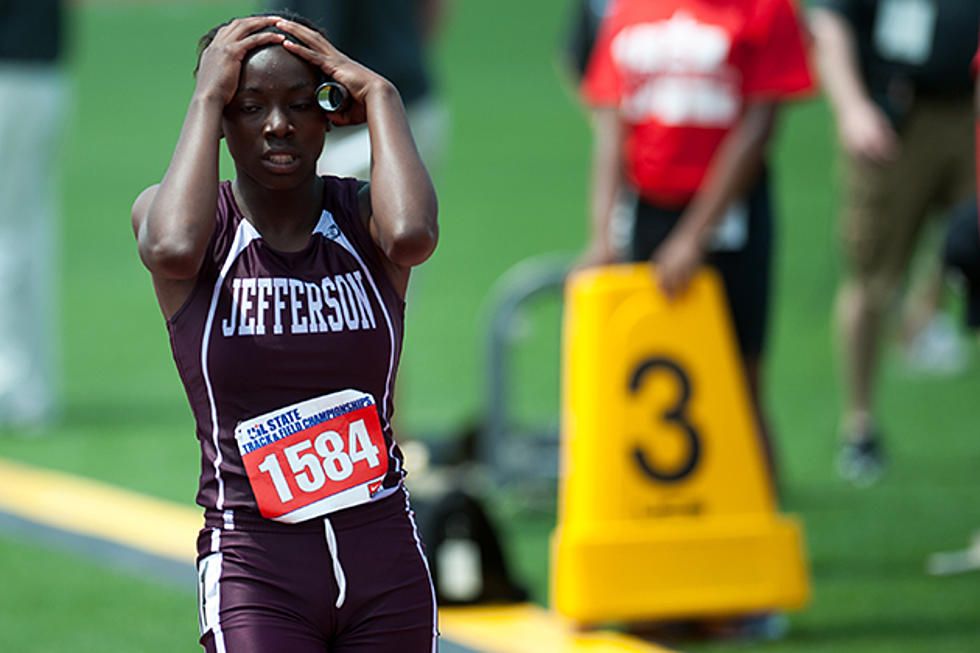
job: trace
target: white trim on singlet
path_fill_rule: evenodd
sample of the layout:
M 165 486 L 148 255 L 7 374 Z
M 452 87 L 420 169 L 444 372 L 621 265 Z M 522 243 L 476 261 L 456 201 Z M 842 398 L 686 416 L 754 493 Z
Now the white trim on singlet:
M 221 288 L 230 268 L 239 255 L 251 241 L 260 237 L 254 227 L 245 219 L 240 219 L 231 248 L 223 263 L 213 289 L 212 296 L 203 332 L 201 348 L 201 370 L 207 392 L 212 426 L 211 438 L 215 449 L 213 464 L 218 491 L 215 509 L 224 510 L 224 483 L 220 470 L 220 465 L 223 459 L 219 443 L 219 429 L 216 404 L 209 373 L 208 360 L 209 343 Z M 227 528 L 227 515 L 225 519 Z
M 390 416 L 388 412 L 389 398 L 393 390 L 393 384 L 395 368 L 395 338 L 392 321 L 383 298 L 368 267 L 335 220 L 331 212 L 324 209 L 314 231 L 326 238 L 338 243 L 354 257 L 369 282 L 380 307 L 388 328 L 390 348 L 388 373 L 386 378 L 385 393 L 382 403 L 382 418 L 386 429 L 391 431 Z M 401 472 L 401 463 L 398 457 L 393 454 L 394 441 L 392 437 L 392 444 L 389 450 L 389 458 L 395 461 L 396 467 L 395 472 Z M 375 496 L 376 500 L 391 493 L 385 493 Z
M 217 653 L 225 653 L 226 649 L 220 618 L 221 590 L 221 579 L 223 568 L 223 555 L 220 551 L 220 529 L 212 528 L 211 552 L 200 561 L 197 568 L 198 581 L 198 602 L 200 631 L 202 636 L 210 630 L 213 634 L 214 642 Z
M 413 534 L 418 552 L 425 567 L 429 583 L 433 609 L 432 614 L 432 642 L 431 653 L 437 653 L 438 649 L 438 639 L 439 635 L 438 626 L 438 609 L 436 593 L 428 560 L 425 554 L 417 524 L 410 506 L 409 497 L 409 493 L 405 485 L 400 486 L 404 494 L 405 510 L 413 529 Z

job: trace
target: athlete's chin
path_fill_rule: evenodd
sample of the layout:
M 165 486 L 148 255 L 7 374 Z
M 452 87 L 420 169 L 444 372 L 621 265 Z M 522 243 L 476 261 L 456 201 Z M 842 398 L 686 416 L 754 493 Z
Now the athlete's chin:
M 315 176 L 315 171 L 309 169 L 308 171 L 296 172 L 289 174 L 265 174 L 257 176 L 256 180 L 260 185 L 268 190 L 279 191 L 284 191 L 296 189 Z

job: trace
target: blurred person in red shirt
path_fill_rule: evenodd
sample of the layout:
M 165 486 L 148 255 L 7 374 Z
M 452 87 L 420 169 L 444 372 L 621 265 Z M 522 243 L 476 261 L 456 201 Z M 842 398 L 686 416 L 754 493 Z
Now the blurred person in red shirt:
M 766 154 L 780 102 L 812 90 L 803 30 L 792 0 L 612 0 L 602 21 L 582 85 L 583 98 L 593 111 L 594 141 L 591 190 L 591 236 L 582 262 L 587 265 L 603 265 L 625 259 L 655 263 L 659 287 L 670 299 L 682 293 L 701 263 L 715 267 L 722 277 L 769 466 L 775 480 L 774 456 L 761 404 L 761 369 L 769 304 L 772 237 L 772 215 Z

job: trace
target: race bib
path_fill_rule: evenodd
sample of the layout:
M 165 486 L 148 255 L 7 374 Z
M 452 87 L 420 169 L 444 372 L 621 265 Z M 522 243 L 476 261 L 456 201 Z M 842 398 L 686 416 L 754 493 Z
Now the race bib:
M 289 523 L 296 523 L 369 501 L 380 489 L 388 468 L 388 457 L 374 399 L 371 395 L 356 390 L 348 389 L 281 408 L 237 424 L 235 435 L 243 462 L 262 517 Z

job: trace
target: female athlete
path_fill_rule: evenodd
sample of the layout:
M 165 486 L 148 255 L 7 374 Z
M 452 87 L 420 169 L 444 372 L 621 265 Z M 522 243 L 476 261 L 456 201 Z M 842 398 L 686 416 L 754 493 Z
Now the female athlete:
M 198 503 L 204 507 L 205 524 L 198 539 L 201 643 L 208 652 L 434 651 L 437 611 L 428 569 L 403 484 L 402 456 L 391 434 L 392 395 L 402 341 L 404 298 L 411 268 L 429 258 L 437 242 L 437 201 L 429 176 L 416 151 L 399 94 L 390 82 L 342 54 L 307 20 L 283 13 L 235 19 L 202 37 L 195 88 L 171 162 L 161 182 L 145 190 L 133 204 L 132 220 L 141 259 L 148 269 L 168 328 L 173 354 L 195 418 L 202 459 Z M 369 181 L 316 176 L 316 162 L 330 127 L 367 123 L 373 149 Z M 347 89 L 347 103 L 329 113 L 317 104 L 317 89 L 328 79 Z M 234 161 L 235 179 L 219 182 L 219 143 L 223 138 Z

